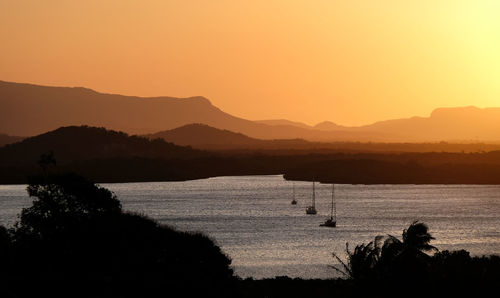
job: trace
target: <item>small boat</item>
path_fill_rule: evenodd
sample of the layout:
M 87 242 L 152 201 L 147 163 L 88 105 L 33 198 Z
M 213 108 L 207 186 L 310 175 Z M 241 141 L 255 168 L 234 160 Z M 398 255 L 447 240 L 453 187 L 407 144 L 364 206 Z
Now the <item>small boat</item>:
M 291 202 L 292 205 L 296 205 L 297 204 L 297 200 L 295 198 L 295 185 L 293 182 L 293 198 Z
M 317 214 L 317 212 L 315 206 L 315 182 L 313 181 L 312 198 L 312 205 L 307 207 L 306 210 L 306 214 L 313 215 Z
M 334 197 L 334 184 L 332 184 L 332 199 L 331 210 L 331 214 L 330 218 L 326 220 L 323 224 L 320 224 L 320 226 L 325 227 L 336 227 L 336 207 Z

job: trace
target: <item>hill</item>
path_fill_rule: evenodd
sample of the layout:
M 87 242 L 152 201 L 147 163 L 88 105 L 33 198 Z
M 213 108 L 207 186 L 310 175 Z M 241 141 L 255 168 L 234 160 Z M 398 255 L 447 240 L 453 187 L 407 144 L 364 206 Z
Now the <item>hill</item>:
M 252 146 L 263 141 L 251 138 L 243 134 L 211 127 L 207 125 L 198 123 L 196 124 L 189 124 L 170 130 L 155 133 L 146 136 L 153 139 L 160 138 L 168 142 L 183 146 L 190 146 L 198 148 L 209 148 L 213 149 L 226 148 L 239 148 Z
M 444 142 L 422 143 L 393 143 L 351 142 L 318 142 L 308 141 L 301 139 L 287 139 L 267 140 L 252 138 L 240 133 L 214 128 L 204 124 L 189 124 L 184 126 L 170 130 L 159 132 L 144 136 L 152 139 L 157 138 L 182 146 L 190 146 L 196 149 L 222 151 L 227 150 L 243 152 L 244 151 L 258 151 L 262 153 L 291 155 L 312 153 L 355 152 L 380 152 L 385 153 L 412 152 L 486 152 L 500 150 L 500 144 L 470 143 L 450 143 Z
M 264 140 L 249 137 L 243 134 L 225 130 L 218 129 L 204 124 L 190 124 L 170 130 L 164 131 L 146 136 L 153 139 L 160 138 L 168 142 L 183 146 L 189 146 L 200 149 L 211 150 L 273 150 L 296 149 L 310 149 L 315 145 L 304 140 L 298 139 Z
M 178 181 L 220 176 L 270 174 L 285 174 L 287 178 L 305 180 L 315 177 L 322 182 L 351 183 L 451 183 L 500 184 L 500 151 L 473 153 L 362 153 L 333 152 L 325 150 L 296 150 L 291 153 L 286 151 L 272 150 L 266 155 L 265 151 L 251 152 L 216 152 L 212 153 L 175 145 L 160 139 L 152 140 L 102 128 L 66 126 L 38 136 L 28 138 L 20 142 L 0 147 L 0 184 L 13 183 L 26 183 L 29 176 L 42 173 L 38 163 L 41 154 L 54 151 L 57 162 L 56 167 L 50 166 L 48 170 L 60 172 L 75 172 L 100 182 Z M 245 136 L 225 131 L 221 132 L 209 127 L 198 125 L 191 125 L 180 130 L 199 130 L 216 135 L 220 133 L 242 141 L 256 141 Z M 282 142 L 308 142 L 297 140 L 260 141 L 270 146 Z M 290 144 L 280 147 L 293 148 Z
M 54 152 L 58 162 L 82 161 L 86 160 L 116 158 L 161 158 L 165 159 L 192 158 L 198 157 L 206 155 L 206 153 L 186 147 L 182 147 L 160 140 L 150 140 L 142 137 L 134 136 L 129 136 L 122 132 L 118 132 L 95 127 L 81 126 L 72 126 L 70 127 L 62 127 L 52 131 L 33 137 L 27 138 L 17 143 L 7 145 L 0 148 L 0 165 L 18 164 L 36 164 L 42 154 L 52 151 Z
M 15 136 L 12 136 L 0 133 L 0 147 L 4 146 L 5 145 L 18 142 L 25 138 L 21 137 Z

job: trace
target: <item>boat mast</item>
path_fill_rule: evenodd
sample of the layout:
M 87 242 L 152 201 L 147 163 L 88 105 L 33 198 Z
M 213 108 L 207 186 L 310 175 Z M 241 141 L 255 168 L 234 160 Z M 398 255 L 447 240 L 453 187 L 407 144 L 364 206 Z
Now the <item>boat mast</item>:
M 315 207 L 315 183 L 313 180 L 313 187 L 312 202 L 312 207 Z
M 293 181 L 293 200 L 295 200 L 295 184 Z
M 336 208 L 334 198 L 334 190 L 335 192 L 334 184 L 332 184 L 332 198 L 331 213 L 331 217 L 336 219 Z

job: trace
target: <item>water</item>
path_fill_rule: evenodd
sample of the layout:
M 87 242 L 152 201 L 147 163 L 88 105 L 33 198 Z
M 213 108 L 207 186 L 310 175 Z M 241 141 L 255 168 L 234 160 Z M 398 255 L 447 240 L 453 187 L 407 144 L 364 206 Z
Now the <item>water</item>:
M 500 254 L 500 186 L 494 185 L 336 185 L 336 197 L 338 217 L 338 228 L 318 227 L 329 216 L 331 200 L 331 185 L 316 184 L 317 204 L 318 215 L 305 215 L 305 208 L 311 201 L 312 184 L 308 182 L 295 182 L 298 205 L 291 205 L 292 195 L 292 182 L 286 181 L 280 176 L 245 176 L 240 177 L 222 177 L 182 182 L 102 184 L 116 193 L 125 209 L 147 214 L 161 222 L 182 230 L 202 231 L 215 240 L 232 259 L 235 272 L 242 277 L 264 278 L 283 275 L 306 278 L 327 278 L 339 276 L 328 265 L 335 264 L 331 255 L 333 251 L 345 258 L 345 245 L 348 241 L 352 248 L 357 244 L 370 242 L 378 234 L 391 234 L 400 237 L 403 230 L 414 220 L 420 220 L 428 224 L 436 239 L 432 244 L 443 250 L 466 249 L 474 255 Z M 26 196 L 25 185 L 0 185 L 0 224 L 11 226 L 22 207 L 30 205 L 30 199 Z

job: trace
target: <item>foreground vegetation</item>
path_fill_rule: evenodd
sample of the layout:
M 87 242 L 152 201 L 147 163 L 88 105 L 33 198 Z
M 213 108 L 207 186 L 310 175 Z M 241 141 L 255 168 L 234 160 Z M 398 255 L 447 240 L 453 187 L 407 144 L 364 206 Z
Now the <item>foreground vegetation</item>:
M 343 260 L 336 252 L 332 254 L 338 265 L 330 266 L 335 270 L 342 273 L 347 279 L 325 280 L 307 280 L 279 277 L 274 279 L 256 280 L 249 279 L 242 281 L 240 285 L 244 292 L 244 297 L 484 297 L 497 294 L 500 289 L 500 256 L 491 256 L 471 257 L 466 250 L 452 251 L 440 251 L 429 243 L 434 239 L 424 223 L 414 222 L 403 233 L 401 239 L 391 235 L 378 236 L 370 243 L 357 245 L 352 252 L 346 244 L 347 260 Z
M 28 188 L 29 195 L 34 198 L 33 205 L 22 210 L 19 221 L 13 229 L 0 228 L 0 297 L 64 296 L 71 297 L 152 297 L 158 293 L 165 297 L 178 292 L 187 297 L 201 294 L 210 297 L 229 297 L 234 279 L 229 258 L 205 235 L 180 232 L 159 224 L 145 216 L 124 212 L 117 198 L 108 190 L 100 187 L 80 176 L 74 175 L 47 175 L 33 178 Z
M 391 235 L 375 237 L 374 241 L 356 246 L 353 251 L 346 247 L 348 259 L 344 261 L 334 252 L 334 257 L 340 265 L 331 267 L 344 274 L 345 279 L 327 280 L 307 280 L 282 277 L 261 280 L 241 279 L 233 274 L 230 260 L 213 241 L 203 235 L 177 231 L 167 226 L 161 225 L 146 216 L 124 212 L 118 199 L 109 191 L 78 175 L 72 174 L 47 174 L 56 162 L 51 155 L 43 155 L 40 163 L 44 174 L 30 179 L 28 194 L 35 199 L 31 207 L 23 209 L 15 226 L 9 230 L 0 226 L 0 297 L 58 296 L 63 297 L 329 297 L 410 297 L 443 297 L 472 295 L 476 296 L 498 290 L 500 278 L 500 256 L 471 257 L 467 251 L 440 251 L 430 244 L 433 238 L 425 224 L 416 221 L 403 232 L 401 239 Z

